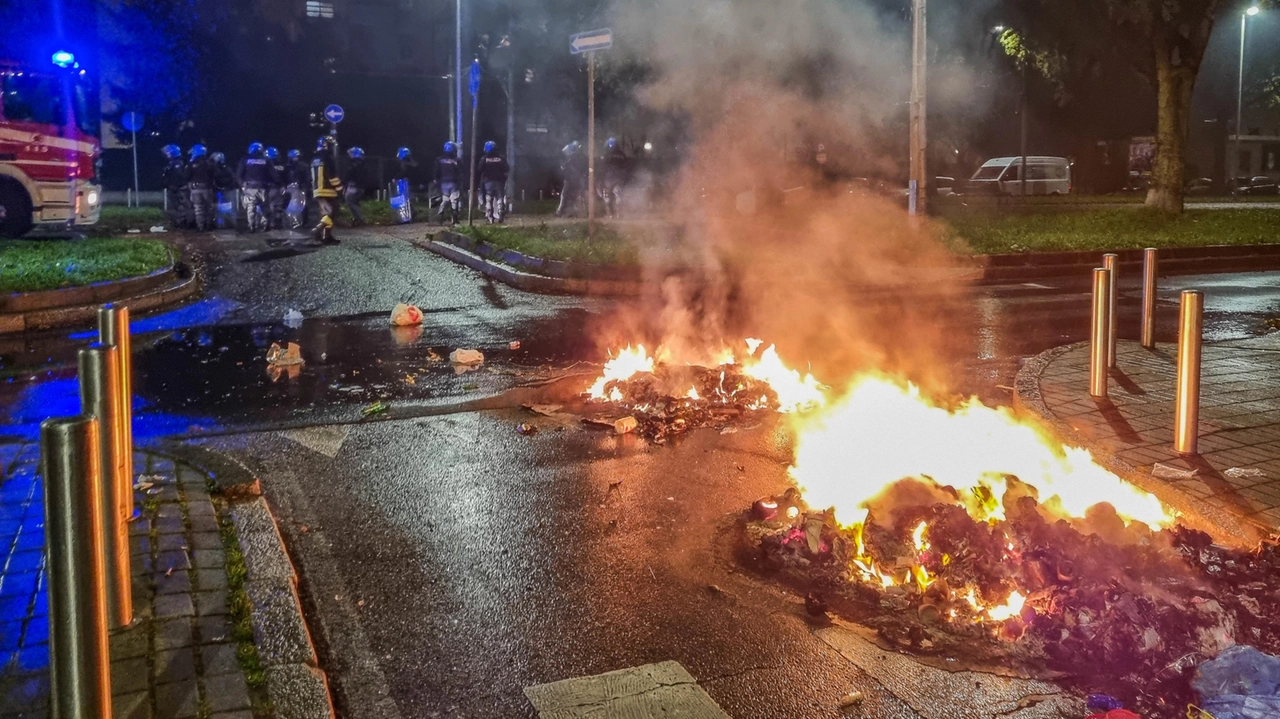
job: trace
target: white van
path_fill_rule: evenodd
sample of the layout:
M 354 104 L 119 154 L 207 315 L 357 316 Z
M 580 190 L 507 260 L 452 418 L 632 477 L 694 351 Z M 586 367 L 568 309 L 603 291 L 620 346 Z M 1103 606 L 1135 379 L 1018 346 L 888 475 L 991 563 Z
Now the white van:
M 1021 194 L 1021 178 L 1022 156 L 993 158 L 985 162 L 964 186 L 965 193 L 973 194 L 1003 194 L 1017 196 Z M 1070 194 L 1072 187 L 1070 163 L 1065 157 L 1028 156 L 1026 160 L 1027 172 L 1026 195 L 1061 195 Z

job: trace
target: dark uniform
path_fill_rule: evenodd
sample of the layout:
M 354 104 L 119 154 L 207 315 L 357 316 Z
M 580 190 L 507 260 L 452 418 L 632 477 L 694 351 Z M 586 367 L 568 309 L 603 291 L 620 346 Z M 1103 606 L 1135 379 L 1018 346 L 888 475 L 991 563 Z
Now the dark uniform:
M 264 210 L 267 190 L 271 186 L 273 169 L 260 144 L 254 143 L 248 156 L 242 159 L 237 172 L 237 179 L 240 183 L 242 195 L 242 205 L 245 210 L 248 223 L 248 228 L 251 233 L 268 228 Z
M 323 138 L 318 146 L 310 167 L 310 178 L 313 195 L 316 199 L 321 216 L 320 221 L 313 231 L 318 240 L 327 244 L 336 244 L 337 242 L 332 233 L 333 217 L 336 207 L 336 200 L 341 184 L 336 172 L 332 148 Z
M 270 178 L 267 190 L 267 220 L 269 229 L 281 229 L 284 225 L 284 216 L 287 197 L 285 186 L 285 166 L 276 148 L 267 148 L 266 155 L 270 165 Z
M 162 180 L 164 188 L 165 211 L 172 228 L 181 228 L 187 224 L 189 197 L 187 190 L 187 169 L 180 150 L 175 145 L 170 145 L 163 149 L 168 159 L 162 173 Z
M 310 186 L 310 167 L 296 150 L 290 150 L 289 159 L 285 167 L 285 190 L 288 196 L 287 213 L 290 229 L 298 229 L 305 224 L 306 207 L 308 199 L 307 191 Z
M 436 159 L 434 169 L 434 179 L 438 184 L 441 195 L 441 201 L 439 213 L 440 223 L 444 222 L 446 210 L 450 210 L 450 223 L 456 223 L 460 218 L 461 185 L 462 175 L 461 164 L 451 148 L 452 143 L 448 143 L 445 152 Z
M 369 169 L 361 152 L 360 154 L 352 156 L 346 172 L 343 195 L 344 204 L 352 215 L 355 225 L 361 225 L 365 224 L 360 203 L 365 193 L 372 185 L 369 175 Z
M 195 226 L 198 231 L 206 232 L 212 229 L 214 221 L 214 195 L 217 182 L 217 173 L 215 165 L 205 152 L 202 146 L 198 152 L 193 148 L 192 157 L 187 169 L 188 187 L 194 215 Z
M 481 185 L 481 199 L 487 220 L 491 223 L 501 222 L 504 218 L 506 206 L 506 185 L 510 170 L 507 160 L 496 152 L 496 147 L 486 147 L 486 151 L 479 162 L 478 178 Z
M 220 228 L 229 226 L 234 229 L 236 222 L 234 195 L 237 185 L 234 175 L 226 163 L 224 153 L 216 152 L 210 157 L 214 170 L 217 203 L 216 210 L 216 225 Z
M 393 183 L 396 189 L 390 200 L 391 207 L 397 214 L 398 222 L 405 223 L 412 221 L 412 179 L 417 167 L 417 162 L 412 156 L 408 147 L 401 147 L 397 153 L 397 170 Z
M 620 210 L 621 198 L 626 178 L 628 166 L 628 159 L 620 147 L 615 144 L 606 151 L 603 164 L 602 182 L 599 189 L 607 215 L 611 217 L 619 216 Z
M 576 216 L 579 197 L 583 194 L 587 184 L 588 165 L 587 160 L 578 143 L 574 142 L 564 148 L 565 157 L 561 166 L 563 181 L 560 202 L 555 215 L 560 216 Z

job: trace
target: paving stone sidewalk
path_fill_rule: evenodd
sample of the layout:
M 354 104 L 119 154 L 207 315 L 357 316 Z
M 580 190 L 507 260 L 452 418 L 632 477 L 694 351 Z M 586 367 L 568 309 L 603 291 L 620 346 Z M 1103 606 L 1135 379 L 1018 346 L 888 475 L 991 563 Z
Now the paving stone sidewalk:
M 152 484 L 134 493 L 140 513 L 131 525 L 133 597 L 136 619 L 132 626 L 112 633 L 110 640 L 114 719 L 252 718 L 251 694 L 239 661 L 229 616 L 226 560 L 215 509 L 208 490 L 208 477 L 202 472 L 155 454 L 135 454 L 135 475 Z M 45 577 L 43 492 L 38 472 L 38 444 L 0 445 L 0 616 L 0 718 L 49 716 L 48 599 Z
M 1259 338 L 1210 344 L 1203 346 L 1199 455 L 1183 458 L 1172 450 L 1177 346 L 1164 343 L 1149 351 L 1136 342 L 1120 341 L 1117 350 L 1117 367 L 1110 374 L 1107 400 L 1096 400 L 1088 394 L 1089 348 L 1086 342 L 1049 351 L 1030 361 L 1019 376 L 1018 401 L 1068 425 L 1082 440 L 1105 449 L 1149 476 L 1156 463 L 1195 473 L 1191 476 L 1170 478 L 1153 475 L 1194 500 L 1268 528 L 1280 528 L 1280 332 Z

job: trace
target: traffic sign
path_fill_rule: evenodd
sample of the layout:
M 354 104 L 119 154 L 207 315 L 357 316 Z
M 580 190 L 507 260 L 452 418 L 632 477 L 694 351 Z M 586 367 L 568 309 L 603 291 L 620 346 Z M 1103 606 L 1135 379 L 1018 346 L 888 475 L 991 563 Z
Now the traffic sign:
M 330 122 L 335 124 L 341 122 L 344 117 L 344 111 L 342 107 L 336 104 L 329 104 L 324 111 L 324 117 Z
M 121 126 L 126 130 L 132 132 L 137 132 L 142 129 L 144 122 L 144 117 L 139 113 L 131 111 L 124 113 L 121 117 Z
M 611 29 L 606 28 L 574 34 L 570 39 L 571 54 L 578 54 L 611 48 L 613 43 L 613 37 Z

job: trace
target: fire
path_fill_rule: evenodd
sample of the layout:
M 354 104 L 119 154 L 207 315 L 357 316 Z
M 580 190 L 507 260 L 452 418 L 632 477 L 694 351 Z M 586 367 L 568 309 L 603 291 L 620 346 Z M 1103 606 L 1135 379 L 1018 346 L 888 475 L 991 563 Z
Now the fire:
M 634 347 L 629 346 L 604 364 L 603 372 L 589 390 L 590 396 L 595 399 L 606 399 L 605 386 L 612 381 L 624 381 L 639 373 L 652 372 L 655 366 L 655 359 L 647 354 L 644 345 L 638 345 Z M 618 401 L 622 399 L 622 394 L 616 388 L 609 395 L 610 401 Z
M 1154 529 L 1172 524 L 1173 518 L 1155 497 L 1127 483 L 1103 467 L 1084 449 L 1061 445 L 1035 426 L 1019 420 L 1008 408 L 991 408 L 974 398 L 951 410 L 922 397 L 916 386 L 869 374 L 855 381 L 847 394 L 819 416 L 799 419 L 796 454 L 791 473 L 811 507 L 833 507 L 842 526 L 858 525 L 866 519 L 868 502 L 899 480 L 912 477 L 931 480 L 939 486 L 949 486 L 959 492 L 970 515 L 981 521 L 1002 519 L 1007 474 L 1038 490 L 1040 503 L 1063 516 L 1083 517 L 1088 508 L 1103 501 L 1111 504 L 1126 522 L 1142 522 Z
M 1020 592 L 1014 589 L 1005 604 L 994 607 L 990 607 L 985 610 L 987 617 L 995 621 L 1003 621 L 1020 615 L 1025 605 L 1026 597 Z
M 755 351 L 763 343 L 759 340 L 748 339 L 749 359 L 754 361 L 744 362 L 744 375 L 768 383 L 778 397 L 780 412 L 790 413 L 822 406 L 826 401 L 822 385 L 810 374 L 801 375 L 798 371 L 786 367 L 777 353 L 776 346 L 771 345 L 756 358 Z

